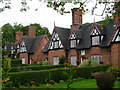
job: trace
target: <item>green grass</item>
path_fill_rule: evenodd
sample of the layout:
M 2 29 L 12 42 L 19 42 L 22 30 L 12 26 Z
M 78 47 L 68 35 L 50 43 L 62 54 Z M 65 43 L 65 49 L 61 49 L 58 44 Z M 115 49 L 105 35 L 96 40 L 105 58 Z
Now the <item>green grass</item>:
M 74 82 L 71 86 L 71 88 L 98 88 L 96 84 L 96 80 L 94 79 L 83 79 L 85 80 Z M 60 82 L 62 83 L 55 83 L 54 85 L 44 84 L 40 84 L 40 85 L 36 87 L 37 86 L 33 86 L 30 88 L 67 88 L 65 82 Z M 120 88 L 120 83 L 119 85 L 120 81 L 116 81 L 115 84 L 114 88 Z

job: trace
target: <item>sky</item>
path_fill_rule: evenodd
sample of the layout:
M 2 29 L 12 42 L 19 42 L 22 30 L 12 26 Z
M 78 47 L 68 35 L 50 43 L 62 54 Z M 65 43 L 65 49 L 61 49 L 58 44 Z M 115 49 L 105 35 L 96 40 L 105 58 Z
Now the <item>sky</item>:
M 21 2 L 21 0 L 11 0 L 11 8 L 10 10 L 6 10 L 0 13 L 0 26 L 1 28 L 4 24 L 9 23 L 12 25 L 14 25 L 15 22 L 17 22 L 17 24 L 21 24 L 25 26 L 28 25 L 35 23 L 37 23 L 41 25 L 43 27 L 47 27 L 49 30 L 51 34 L 52 32 L 54 27 L 54 23 L 55 21 L 55 26 L 63 27 L 66 28 L 70 28 L 70 26 L 72 23 L 72 14 L 70 13 L 63 15 L 62 15 L 58 13 L 54 10 L 52 8 L 48 8 L 46 3 L 42 1 L 40 2 L 39 0 L 29 1 L 28 4 L 30 6 L 30 10 L 27 10 L 27 12 L 20 12 L 20 8 L 22 7 Z M 83 15 L 83 23 L 88 23 L 86 22 L 90 23 L 94 22 L 94 17 L 95 19 L 95 21 L 99 21 L 102 20 L 103 17 L 106 17 L 104 16 L 99 16 L 91 15 L 91 11 L 90 13 L 85 13 L 87 14 Z M 95 13 L 100 14 L 101 14 L 104 8 L 104 6 L 102 5 L 98 5 L 97 10 L 96 8 Z M 67 9 L 65 10 L 70 10 L 71 12 L 71 8 L 73 8 L 78 7 L 71 4 L 72 3 L 67 3 L 65 7 Z M 87 5 L 87 7 L 90 9 L 92 9 L 92 7 L 95 3 L 91 1 L 91 3 L 90 1 Z M 36 9 L 38 8 L 38 9 L 36 12 L 35 9 Z

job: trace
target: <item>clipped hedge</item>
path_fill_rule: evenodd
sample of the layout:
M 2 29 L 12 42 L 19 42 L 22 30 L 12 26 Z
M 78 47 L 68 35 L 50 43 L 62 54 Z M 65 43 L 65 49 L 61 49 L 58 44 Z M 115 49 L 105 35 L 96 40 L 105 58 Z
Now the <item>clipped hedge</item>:
M 16 67 L 21 65 L 22 64 L 22 60 L 18 59 L 12 59 L 11 62 L 11 67 Z
M 20 85 L 25 85 L 25 86 L 31 81 L 35 81 L 36 83 L 36 85 L 43 83 L 46 83 L 46 81 L 48 82 L 50 80 L 54 80 L 55 82 L 59 82 L 59 80 L 67 80 L 68 77 L 62 73 L 64 72 L 62 71 L 68 71 L 68 69 L 62 68 L 57 68 L 55 69 L 43 70 L 39 71 L 41 70 L 37 71 L 31 71 L 21 72 L 17 72 L 9 73 L 9 74 L 11 77 L 11 81 L 13 82 L 13 86 L 18 87 Z M 105 66 L 92 67 L 76 68 L 75 67 L 76 73 L 74 74 L 74 78 L 80 78 L 78 77 L 83 78 L 90 78 L 93 71 L 94 72 L 106 71 L 110 65 L 103 65 Z
M 58 68 L 62 68 L 66 66 L 63 64 L 61 65 L 48 65 L 44 66 L 38 65 L 24 66 L 18 67 L 11 67 L 10 73 L 11 72 L 16 72 L 25 71 L 38 70 L 42 70 L 49 69 Z

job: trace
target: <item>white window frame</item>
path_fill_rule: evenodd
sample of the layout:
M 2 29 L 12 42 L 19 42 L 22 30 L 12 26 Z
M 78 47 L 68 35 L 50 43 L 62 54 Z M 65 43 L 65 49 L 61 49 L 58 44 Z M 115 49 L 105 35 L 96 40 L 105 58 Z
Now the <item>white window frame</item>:
M 59 57 L 53 57 L 53 65 L 59 65 Z
M 99 37 L 100 39 L 100 36 L 94 36 L 96 37 L 92 37 L 92 45 L 99 45 L 100 41 Z
M 71 56 L 71 65 L 76 66 L 77 64 L 77 56 Z
M 97 61 L 99 65 L 102 60 L 102 55 L 93 55 L 92 54 L 91 59 L 96 61 L 96 63 Z M 100 58 L 101 56 L 101 60 Z
M 25 58 L 22 58 L 22 64 L 25 64 Z
M 59 41 L 55 41 L 54 44 L 54 48 L 58 48 L 59 47 L 58 42 Z
M 85 50 L 81 50 L 81 55 L 85 55 Z
M 76 47 L 76 40 L 70 40 L 70 47 L 72 48 Z

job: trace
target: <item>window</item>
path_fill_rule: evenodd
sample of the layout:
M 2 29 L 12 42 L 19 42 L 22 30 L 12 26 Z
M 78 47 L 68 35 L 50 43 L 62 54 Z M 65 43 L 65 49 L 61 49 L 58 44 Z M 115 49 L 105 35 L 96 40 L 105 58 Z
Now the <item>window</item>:
M 95 55 L 90 57 L 97 62 L 99 63 L 97 64 L 101 64 L 102 60 L 102 56 L 100 55 Z
M 59 57 L 53 57 L 53 63 L 54 65 L 58 65 L 59 63 Z
M 58 48 L 58 41 L 55 41 L 54 46 L 54 48 Z
M 78 64 L 76 63 L 77 57 L 76 56 L 72 56 L 71 59 L 71 65 L 77 66 L 76 65 Z
M 4 50 L 7 50 L 7 46 L 5 44 Z
M 19 53 L 19 49 L 17 49 L 17 53 Z
M 43 46 L 42 48 L 43 50 L 45 46 Z
M 95 36 L 97 37 L 92 37 L 92 45 L 99 45 L 100 39 L 99 41 L 99 36 Z
M 25 64 L 25 58 L 22 58 L 22 64 Z
M 85 50 L 81 50 L 81 55 L 85 55 Z
M 11 50 L 11 54 L 13 54 L 14 50 Z
M 71 40 L 70 42 L 70 46 L 71 48 L 76 47 L 76 40 Z
M 19 45 L 17 45 L 17 48 L 19 48 Z

